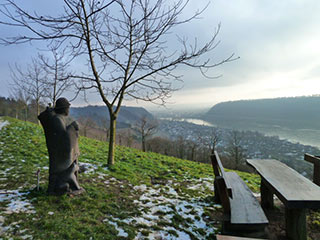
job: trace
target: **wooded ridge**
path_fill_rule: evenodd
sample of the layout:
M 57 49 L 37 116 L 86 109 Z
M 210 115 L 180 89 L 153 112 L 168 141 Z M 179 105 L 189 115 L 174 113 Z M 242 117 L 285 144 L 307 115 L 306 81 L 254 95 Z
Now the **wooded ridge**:
M 217 124 L 222 123 L 227 124 L 233 122 L 239 122 L 245 124 L 253 123 L 258 124 L 276 125 L 289 128 L 302 128 L 319 129 L 320 111 L 319 113 L 320 100 L 320 96 L 303 97 L 293 97 L 269 99 L 247 100 L 234 101 L 224 102 L 214 105 L 207 113 L 203 115 L 203 119 Z

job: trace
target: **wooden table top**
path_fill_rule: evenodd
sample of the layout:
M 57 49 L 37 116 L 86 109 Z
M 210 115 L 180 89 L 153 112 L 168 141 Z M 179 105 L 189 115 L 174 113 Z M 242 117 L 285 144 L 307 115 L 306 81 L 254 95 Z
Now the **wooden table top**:
M 266 185 L 273 190 L 273 191 L 278 197 L 287 207 L 292 208 L 309 208 L 320 209 L 320 187 L 318 186 L 308 179 L 304 177 L 293 169 L 289 167 L 285 164 L 277 160 L 271 159 L 248 159 L 247 163 L 253 167 L 266 182 Z

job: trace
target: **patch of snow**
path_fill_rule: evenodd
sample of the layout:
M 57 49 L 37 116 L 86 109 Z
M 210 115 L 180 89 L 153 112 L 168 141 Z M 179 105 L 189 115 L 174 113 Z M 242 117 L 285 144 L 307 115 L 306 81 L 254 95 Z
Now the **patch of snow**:
M 175 189 L 174 189 L 171 187 L 170 187 L 167 193 L 173 195 L 178 196 L 178 194 Z
M 258 193 L 253 192 L 254 197 L 258 198 L 262 196 L 260 195 L 262 194 Z
M 212 178 L 201 178 L 203 179 L 194 180 L 195 184 L 188 187 L 188 189 L 193 190 L 205 191 L 207 189 L 213 192 L 214 190 L 214 184 L 213 186 L 214 179 Z
M 109 171 L 109 169 L 110 168 L 106 167 L 101 168 L 106 171 Z
M 185 219 L 189 219 L 188 223 L 189 227 L 186 229 L 199 239 L 202 239 L 209 236 L 210 234 L 216 232 L 212 225 L 209 226 L 202 216 L 204 212 L 204 207 L 213 207 L 199 198 L 186 199 L 179 195 L 176 190 L 172 187 L 173 183 L 171 184 L 167 184 L 164 192 L 162 191 L 161 186 L 155 185 L 153 187 L 147 187 L 145 184 L 132 187 L 136 191 L 141 191 L 142 193 L 139 199 L 133 202 L 137 204 L 142 216 L 125 219 L 123 222 L 130 225 L 143 224 L 149 226 L 157 226 L 158 221 L 165 220 L 163 221 L 172 222 L 175 214 L 177 214 Z M 179 240 L 177 239 L 188 240 L 192 238 L 187 232 L 177 230 L 173 228 L 164 228 L 163 229 L 150 233 L 148 237 L 150 239 L 166 239 Z M 210 183 L 213 186 L 212 179 L 200 179 L 192 182 L 195 186 L 199 187 Z M 200 234 L 194 229 L 202 229 L 206 236 Z M 141 239 L 145 237 L 141 234 L 138 234 L 135 239 Z M 175 233 L 170 233 L 171 231 L 175 231 Z
M 149 239 L 156 239 L 161 240 L 163 239 L 168 240 L 189 240 L 191 239 L 189 235 L 186 233 L 182 231 L 176 230 L 175 228 L 171 227 L 167 227 L 160 231 L 156 231 L 149 233 L 148 238 Z M 146 235 L 145 237 L 142 233 L 138 233 L 138 234 L 134 239 L 136 240 L 145 239 Z M 178 236 L 171 235 L 173 234 L 168 231 L 174 231 Z
M 33 236 L 31 235 L 23 235 L 25 236 L 20 236 L 21 239 L 33 239 Z
M 138 186 L 134 186 L 134 188 L 133 189 L 137 191 L 138 190 L 142 191 L 143 192 L 147 190 L 147 186 L 145 184 Z
M 149 215 L 145 215 L 145 214 L 141 217 L 136 217 L 129 219 L 124 219 L 123 222 L 130 225 L 134 224 L 137 225 L 145 225 L 151 227 L 149 226 L 154 226 L 155 224 L 155 222 L 150 219 L 147 219 Z
M 118 232 L 118 235 L 116 236 L 121 237 L 128 237 L 128 235 L 123 229 L 119 227 L 117 222 L 114 221 L 117 221 L 121 220 L 120 219 L 114 218 L 112 219 L 115 220 L 113 221 L 107 218 L 103 220 L 103 222 L 107 222 L 115 227 Z
M 0 119 L 0 130 L 4 127 L 10 123 L 7 121 L 1 121 Z
M 13 191 L 1 192 L 0 197 L 0 202 L 5 202 L 9 201 L 4 212 L 4 213 L 8 214 L 24 212 L 27 213 L 31 213 L 31 214 L 35 213 L 34 208 L 30 202 L 30 201 L 25 198 L 25 196 L 29 193 L 22 193 L 17 190 L 11 190 Z
M 222 205 L 220 204 L 214 204 L 213 207 L 219 209 L 223 208 L 222 207 Z
M 195 184 L 197 185 L 189 186 L 188 189 L 193 190 L 200 190 L 198 189 L 202 188 L 202 184 Z
M 94 164 L 90 163 L 83 162 L 79 163 L 80 170 L 82 168 L 86 169 L 84 171 L 84 173 L 91 173 L 95 172 L 98 168 L 98 166 Z
M 108 174 L 100 172 L 98 172 L 98 177 L 99 179 L 103 179 L 103 178 L 108 176 Z
M 9 167 L 11 168 L 6 168 L 3 172 L 2 170 L 2 175 L 7 175 L 10 171 L 14 169 L 14 167 Z
M 179 231 L 172 227 L 168 227 L 164 229 L 167 231 L 172 230 L 170 231 L 175 231 L 178 236 L 179 237 L 175 237 L 173 238 L 169 236 L 167 237 L 170 237 L 166 239 L 174 239 L 187 240 L 191 239 L 189 235 L 190 234 L 184 233 L 186 232 Z
M 113 222 L 109 222 L 110 224 L 115 226 L 116 230 L 119 232 L 117 236 L 120 237 L 128 237 L 128 235 L 123 229 L 119 227 L 117 223 Z

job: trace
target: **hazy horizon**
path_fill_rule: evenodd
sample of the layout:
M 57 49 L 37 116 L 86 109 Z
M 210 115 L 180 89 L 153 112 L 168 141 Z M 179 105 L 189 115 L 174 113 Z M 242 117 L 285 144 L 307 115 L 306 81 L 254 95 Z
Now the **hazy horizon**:
M 218 61 L 233 53 L 241 58 L 213 69 L 208 74 L 212 76 L 222 76 L 216 79 L 206 79 L 197 70 L 188 68 L 180 68 L 175 72 L 184 75 L 184 81 L 181 85 L 182 89 L 173 93 L 167 104 L 167 108 L 172 110 L 179 109 L 209 108 L 220 102 L 248 99 L 257 99 L 314 95 L 319 93 L 320 85 L 319 77 L 320 31 L 320 1 L 315 0 L 297 1 L 273 1 L 237 0 L 232 2 L 220 0 L 211 2 L 201 18 L 179 30 L 179 34 L 191 39 L 197 38 L 199 42 L 207 41 L 212 33 L 221 22 L 221 30 L 218 36 L 220 43 L 217 49 L 209 56 Z M 3 46 L 0 58 L 1 83 L 0 96 L 9 97 L 9 90 L 10 76 L 9 65 L 17 63 L 22 66 L 30 63 L 31 57 L 35 57 L 41 45 L 33 44 L 22 44 L 24 45 Z M 35 0 L 31 0 L 22 4 L 28 9 L 47 13 L 58 12 L 62 1 L 41 3 Z M 88 93 L 88 103 L 80 97 L 73 102 L 73 106 L 94 105 L 102 105 L 101 97 Z M 184 15 L 190 15 L 194 10 L 205 6 L 208 0 L 191 1 Z M 148 103 L 132 101 L 125 101 L 124 106 L 141 106 L 147 109 L 158 109 L 153 105 Z M 0 25 L 0 34 L 4 36 L 15 34 L 17 29 Z M 172 48 L 177 47 L 170 45 L 170 40 L 167 46 Z

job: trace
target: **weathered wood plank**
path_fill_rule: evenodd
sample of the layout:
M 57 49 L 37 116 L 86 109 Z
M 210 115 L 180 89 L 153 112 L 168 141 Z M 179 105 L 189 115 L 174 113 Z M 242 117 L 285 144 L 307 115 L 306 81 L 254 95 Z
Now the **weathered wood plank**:
M 234 236 L 220 235 L 215 236 L 217 237 L 217 240 L 265 240 L 263 239 L 252 238 L 240 237 Z
M 304 156 L 304 160 L 305 160 L 313 164 L 320 165 L 320 158 L 317 156 L 316 156 L 306 153 Z
M 319 186 L 320 186 L 320 158 L 319 156 L 315 156 L 307 153 L 304 156 L 304 160 L 305 160 L 313 164 L 314 169 L 313 174 L 313 182 Z
M 225 171 L 219 156 L 217 152 L 218 151 L 214 151 L 214 155 L 211 156 L 211 159 L 214 173 L 216 176 L 220 176 L 224 177 L 226 172 Z M 225 179 L 225 182 L 227 189 L 229 197 L 233 198 L 232 197 L 232 191 L 231 186 L 227 179 Z
M 221 176 L 219 168 L 220 167 L 218 162 L 217 159 L 217 154 L 215 151 L 214 154 L 211 155 L 211 161 L 213 169 L 213 170 L 215 177 L 220 176 Z
M 315 184 L 308 179 L 304 177 L 294 170 L 286 165 L 276 160 L 272 159 L 248 159 L 247 163 L 255 168 L 260 175 L 261 175 L 271 189 L 285 205 L 286 207 L 291 208 L 312 208 L 316 209 L 320 208 L 320 188 Z
M 224 213 L 229 214 L 230 214 L 230 210 L 231 211 L 229 198 L 226 185 L 225 180 L 222 176 L 217 176 L 215 180 L 216 181 L 216 185 L 218 189 L 219 196 L 221 203 L 221 204 L 223 207 Z
M 258 201 L 254 196 L 251 191 L 248 187 L 239 176 L 236 172 L 227 172 L 225 176 L 232 185 L 233 197 L 230 201 L 231 215 L 230 220 L 231 224 L 246 225 L 263 225 L 262 227 L 267 225 L 268 221 Z

